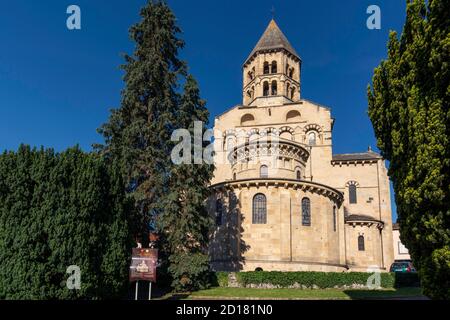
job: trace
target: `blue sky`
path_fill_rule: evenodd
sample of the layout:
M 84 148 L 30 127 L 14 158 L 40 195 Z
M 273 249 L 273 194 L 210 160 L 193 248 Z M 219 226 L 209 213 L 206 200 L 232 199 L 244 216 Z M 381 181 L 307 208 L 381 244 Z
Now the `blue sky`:
M 234 0 L 168 0 L 183 31 L 182 38 L 187 42 L 181 57 L 188 61 L 190 71 L 199 82 L 203 98 L 207 100 L 212 117 L 241 102 L 241 66 L 270 21 L 272 7 L 275 7 L 275 20 L 303 59 L 302 78 L 302 97 L 329 106 L 336 121 L 333 134 L 334 153 L 358 152 L 367 150 L 368 145 L 375 147 L 376 142 L 367 112 L 366 88 L 371 78 L 373 70 L 386 55 L 386 46 L 389 30 L 401 31 L 405 16 L 405 0 L 317 0 L 313 1 L 279 0 L 240 1 Z M 132 53 L 133 44 L 128 37 L 128 28 L 139 19 L 139 9 L 145 4 L 146 0 L 48 0 L 44 1 L 14 0 L 0 14 L 0 150 L 17 148 L 20 143 L 50 147 L 60 150 L 78 144 L 86 151 L 91 150 L 91 144 L 102 141 L 96 130 L 108 117 L 110 108 L 119 106 L 123 75 L 119 67 L 123 60 L 120 53 Z M 73 3 L 81 7 L 83 29 L 71 31 L 66 28 L 66 8 Z M 377 5 L 381 8 L 382 30 L 369 30 L 366 26 L 368 5 Z

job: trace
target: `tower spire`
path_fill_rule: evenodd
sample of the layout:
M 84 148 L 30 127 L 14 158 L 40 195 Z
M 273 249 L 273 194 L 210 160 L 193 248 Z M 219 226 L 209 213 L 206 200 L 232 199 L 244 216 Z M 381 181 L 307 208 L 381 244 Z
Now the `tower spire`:
M 265 31 L 248 57 L 243 66 L 243 105 L 248 106 L 258 106 L 281 105 L 298 101 L 300 100 L 300 90 L 301 60 L 299 56 L 279 27 L 273 18 L 272 18 Z M 272 8 L 272 16 L 276 11 Z
M 255 54 L 262 51 L 268 51 L 278 49 L 283 49 L 287 51 L 295 56 L 300 60 L 300 57 L 290 43 L 277 24 L 274 19 L 272 19 L 261 37 L 249 56 L 246 61 L 246 62 Z

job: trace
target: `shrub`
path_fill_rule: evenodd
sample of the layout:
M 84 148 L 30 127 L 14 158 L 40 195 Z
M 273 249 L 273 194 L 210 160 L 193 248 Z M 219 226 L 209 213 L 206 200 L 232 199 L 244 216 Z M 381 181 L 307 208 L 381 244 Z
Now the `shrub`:
M 217 280 L 217 282 L 218 286 L 223 287 L 227 287 L 228 285 L 228 279 L 229 273 L 227 272 L 216 272 Z
M 209 288 L 210 284 L 210 276 L 209 259 L 207 255 L 200 253 L 189 254 L 188 252 L 183 254 L 173 255 L 170 258 L 170 265 L 168 269 L 173 279 L 172 286 L 176 292 L 182 292 L 199 290 Z
M 366 286 L 369 277 L 372 273 L 356 272 L 347 272 L 343 273 L 331 272 L 271 272 L 259 271 L 257 272 L 243 272 L 237 273 L 237 279 L 239 284 L 244 287 L 252 285 L 270 285 L 283 288 L 298 285 L 310 288 L 329 288 L 351 286 L 355 285 L 362 286 Z M 417 274 L 405 274 L 381 273 L 381 287 L 385 288 L 389 288 L 407 286 L 414 286 L 418 285 L 418 279 Z

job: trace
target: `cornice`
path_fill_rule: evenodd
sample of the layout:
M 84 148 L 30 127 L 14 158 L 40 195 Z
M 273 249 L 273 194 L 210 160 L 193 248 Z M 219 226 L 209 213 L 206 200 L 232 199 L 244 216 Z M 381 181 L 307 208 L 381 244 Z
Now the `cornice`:
M 253 187 L 260 188 L 272 186 L 271 187 L 288 189 L 299 190 L 306 192 L 310 192 L 325 196 L 336 202 L 340 206 L 342 203 L 344 198 L 341 192 L 329 186 L 320 183 L 302 180 L 271 178 L 259 178 L 255 179 L 246 179 L 227 181 L 209 186 L 213 190 L 218 190 L 249 189 Z

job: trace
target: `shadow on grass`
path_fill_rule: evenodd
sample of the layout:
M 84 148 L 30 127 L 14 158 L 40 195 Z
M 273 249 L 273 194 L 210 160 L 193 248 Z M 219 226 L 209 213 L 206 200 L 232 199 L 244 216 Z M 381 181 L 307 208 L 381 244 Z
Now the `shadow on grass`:
M 421 288 L 417 287 L 408 287 L 406 288 L 401 288 L 389 290 L 345 290 L 343 291 L 346 295 L 352 299 L 357 300 L 393 300 L 404 300 L 402 299 L 411 300 L 425 300 L 429 299 L 422 294 Z
M 260 299 L 293 300 L 345 300 L 349 299 L 356 300 L 426 300 L 427 298 L 421 294 L 421 288 L 411 288 L 376 290 L 366 290 L 354 289 L 350 290 L 328 289 L 267 289 L 245 288 L 227 288 L 222 287 L 218 288 L 213 288 L 196 292 L 181 294 L 174 294 L 165 298 L 172 300 L 189 299 L 211 299 L 215 300 L 232 299 Z
M 182 300 L 186 299 L 191 295 L 188 293 L 175 293 L 165 299 L 167 300 Z
M 153 282 L 151 290 L 151 299 L 163 299 L 171 293 L 171 288 L 163 287 L 157 285 Z M 138 287 L 138 291 L 137 300 L 149 300 L 149 281 L 139 281 Z M 136 300 L 136 283 L 134 282 L 130 284 L 128 292 L 128 300 Z

